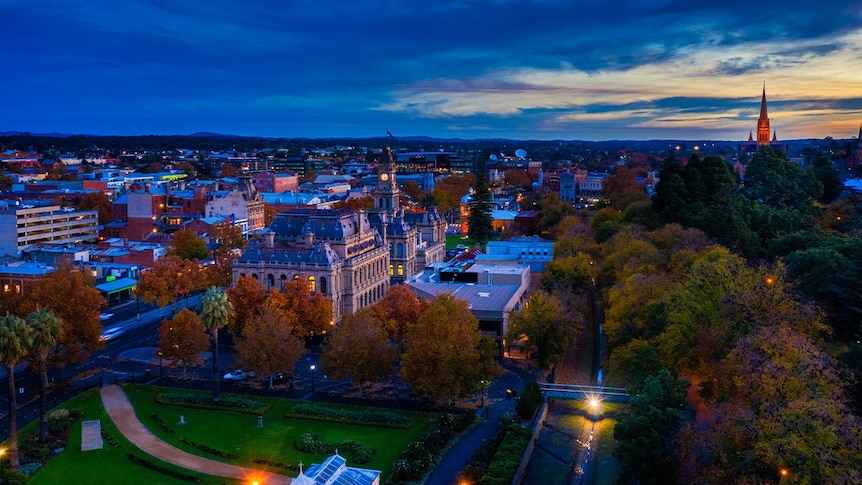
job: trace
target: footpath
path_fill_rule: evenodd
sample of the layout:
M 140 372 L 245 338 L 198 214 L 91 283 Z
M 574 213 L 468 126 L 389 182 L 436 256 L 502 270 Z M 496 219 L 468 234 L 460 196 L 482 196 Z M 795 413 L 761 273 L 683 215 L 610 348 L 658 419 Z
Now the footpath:
M 144 452 L 157 458 L 184 468 L 206 474 L 244 480 L 254 477 L 259 477 L 260 482 L 270 485 L 287 485 L 292 481 L 289 476 L 271 474 L 262 476 L 260 471 L 229 464 L 208 459 L 185 452 L 174 447 L 163 441 L 150 432 L 136 416 L 128 398 L 120 387 L 116 385 L 103 386 L 100 390 L 104 408 L 119 430 L 125 437 Z
M 458 483 L 458 475 L 464 470 L 467 463 L 477 448 L 485 441 L 493 437 L 501 427 L 501 418 L 514 412 L 515 399 L 507 399 L 505 390 L 513 388 L 521 392 L 527 382 L 533 379 L 534 374 L 523 367 L 517 365 L 518 361 L 505 360 L 504 365 L 504 373 L 493 381 L 488 390 L 488 397 L 487 415 L 482 422 L 472 428 L 448 449 L 428 478 L 424 485 L 450 485 Z M 484 414 L 480 408 L 479 413 Z

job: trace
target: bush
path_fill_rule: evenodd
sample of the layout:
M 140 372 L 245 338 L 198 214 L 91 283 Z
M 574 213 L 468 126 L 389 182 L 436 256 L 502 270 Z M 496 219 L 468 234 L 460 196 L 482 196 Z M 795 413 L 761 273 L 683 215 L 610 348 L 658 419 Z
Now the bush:
M 52 434 L 59 434 L 68 430 L 76 418 L 74 414 L 69 410 L 63 409 L 59 409 L 49 413 L 48 418 L 48 422 L 49 432 Z M 79 412 L 76 416 L 80 416 Z
M 161 418 L 157 414 L 152 414 L 150 417 L 157 426 L 163 431 L 169 434 L 172 434 L 176 431 L 167 426 Z
M 475 416 L 468 414 L 444 414 L 434 423 L 434 427 L 407 447 L 393 466 L 393 470 L 391 478 L 394 482 L 411 482 L 421 480 L 423 475 L 427 473 L 436 462 L 442 450 L 449 441 L 473 422 Z
M 523 458 L 524 453 L 531 437 L 531 431 L 528 429 L 515 424 L 511 424 L 506 429 L 506 433 L 486 471 L 479 482 L 480 485 L 488 485 L 507 484 L 511 483 Z
M 129 460 L 148 469 L 152 470 L 177 479 L 193 483 L 201 483 L 200 479 L 194 476 L 179 472 L 153 463 L 144 458 L 139 457 L 131 453 L 125 454 Z
M 353 453 L 353 461 L 357 464 L 362 464 L 370 462 L 376 454 L 376 450 L 363 444 L 353 440 L 348 440 L 332 443 L 325 443 L 321 442 L 316 434 L 312 433 L 304 433 L 295 443 L 296 449 L 302 452 L 310 454 L 332 454 L 337 450 L 341 452 Z
M 42 467 L 42 464 L 38 462 L 32 462 L 20 466 L 18 472 L 28 477 L 29 477 L 39 469 Z
M 543 398 L 538 383 L 534 380 L 526 385 L 522 396 L 518 398 L 515 407 L 515 411 L 522 420 L 531 420 L 535 414 L 536 410 L 542 402 Z
M 273 404 L 259 400 L 240 396 L 222 396 L 220 402 L 213 402 L 209 394 L 195 393 L 169 392 L 171 393 L 160 393 L 156 395 L 156 401 L 161 404 L 193 408 L 209 409 L 234 412 L 257 415 L 265 415 L 273 406 Z
M 297 418 L 324 421 L 397 428 L 406 430 L 410 425 L 410 420 L 407 415 L 395 412 L 346 408 L 342 407 L 338 408 L 305 403 L 301 403 L 292 407 L 284 416 L 288 418 Z

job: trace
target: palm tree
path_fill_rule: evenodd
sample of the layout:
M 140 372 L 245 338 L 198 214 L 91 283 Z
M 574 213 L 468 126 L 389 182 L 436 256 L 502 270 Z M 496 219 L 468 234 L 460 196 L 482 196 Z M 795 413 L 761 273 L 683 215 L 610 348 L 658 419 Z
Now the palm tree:
M 31 355 L 36 363 L 40 378 L 40 425 L 39 432 L 41 441 L 45 442 L 48 437 L 47 403 L 46 392 L 48 384 L 47 377 L 48 366 L 47 361 L 52 348 L 59 343 L 63 333 L 63 321 L 48 309 L 42 308 L 27 315 L 27 322 L 31 329 L 32 337 Z
M 29 325 L 20 317 L 8 314 L 0 319 L 0 360 L 6 367 L 9 396 L 9 451 L 10 467 L 14 470 L 19 469 L 19 457 L 17 437 L 17 405 L 14 372 L 15 366 L 21 362 L 29 352 L 31 339 Z
M 218 356 L 218 330 L 226 325 L 233 319 L 234 313 L 232 304 L 228 299 L 227 295 L 223 290 L 213 286 L 207 290 L 201 299 L 201 310 L 200 317 L 210 335 L 212 348 L 213 360 L 212 370 L 213 388 L 213 402 L 220 402 L 219 386 L 220 382 Z

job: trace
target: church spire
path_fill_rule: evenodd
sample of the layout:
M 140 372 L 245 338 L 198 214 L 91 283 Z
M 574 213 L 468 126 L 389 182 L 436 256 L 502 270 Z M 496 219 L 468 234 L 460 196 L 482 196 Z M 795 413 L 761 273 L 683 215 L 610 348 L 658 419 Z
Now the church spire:
M 757 125 L 757 146 L 768 146 L 770 143 L 770 125 L 767 111 L 765 87 L 765 83 L 764 82 L 762 97 L 760 115 Z

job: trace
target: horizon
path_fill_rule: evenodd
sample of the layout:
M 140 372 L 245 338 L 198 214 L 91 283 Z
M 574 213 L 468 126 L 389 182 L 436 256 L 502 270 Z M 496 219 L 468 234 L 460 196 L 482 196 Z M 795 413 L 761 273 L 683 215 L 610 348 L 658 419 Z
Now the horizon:
M 745 141 L 756 126 L 764 84 L 772 127 L 779 140 L 855 137 L 862 121 L 862 65 L 857 54 L 862 48 L 862 15 L 857 0 L 840 0 L 823 5 L 800 0 L 760 2 L 754 10 L 748 2 L 732 1 L 717 5 L 691 5 L 681 0 L 618 1 L 612 10 L 599 0 L 570 4 L 553 0 L 497 0 L 478 7 L 448 0 L 420 6 L 370 0 L 348 4 L 324 0 L 311 4 L 206 5 L 189 2 L 131 1 L 118 5 L 100 0 L 58 3 L 45 0 L 0 0 L 0 16 L 7 19 L 5 41 L 0 47 L 7 69 L 0 86 L 8 94 L 0 130 L 36 133 L 87 133 L 93 136 L 139 136 L 207 132 L 262 138 L 378 138 L 390 131 L 396 136 L 433 138 L 596 141 L 703 140 Z

